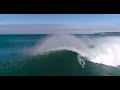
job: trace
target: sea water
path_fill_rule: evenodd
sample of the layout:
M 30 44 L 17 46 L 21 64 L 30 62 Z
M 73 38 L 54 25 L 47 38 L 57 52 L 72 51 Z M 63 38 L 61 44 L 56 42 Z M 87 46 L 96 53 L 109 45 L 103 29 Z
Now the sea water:
M 120 50 L 120 36 L 117 32 L 117 36 L 116 34 L 109 34 L 111 35 L 105 34 L 106 35 L 100 34 L 95 34 L 91 35 L 87 34 L 81 35 L 76 34 L 78 35 L 61 34 L 57 35 L 37 34 L 18 34 L 0 35 L 0 75 L 3 76 L 119 76 L 120 74 L 120 66 L 119 68 L 120 62 L 120 54 L 119 56 Z M 81 59 L 83 62 L 83 64 L 81 64 Z

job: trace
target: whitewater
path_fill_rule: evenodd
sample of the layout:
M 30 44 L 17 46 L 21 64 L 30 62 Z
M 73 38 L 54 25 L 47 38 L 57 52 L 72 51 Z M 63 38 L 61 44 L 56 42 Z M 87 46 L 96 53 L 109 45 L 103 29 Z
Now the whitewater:
M 78 36 L 67 34 L 58 34 L 56 35 L 50 35 L 47 37 L 43 39 L 42 44 L 41 42 L 37 44 L 37 45 L 34 49 L 34 55 L 41 54 L 47 54 L 53 51 L 66 50 L 68 50 L 74 52 L 78 54 L 78 60 L 81 65 L 81 62 L 82 60 L 84 65 L 85 63 L 84 64 L 85 61 L 81 58 L 79 57 L 83 57 L 88 58 L 86 59 L 95 63 L 102 64 L 110 66 L 116 67 L 120 65 L 120 37 L 118 36 L 112 36 L 100 37 L 94 36 L 96 37 L 92 37 L 85 35 L 87 36 L 76 37 Z

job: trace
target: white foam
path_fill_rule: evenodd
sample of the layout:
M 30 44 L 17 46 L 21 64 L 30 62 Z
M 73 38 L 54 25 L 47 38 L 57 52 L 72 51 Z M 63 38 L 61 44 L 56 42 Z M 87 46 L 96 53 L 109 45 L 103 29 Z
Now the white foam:
M 105 64 L 106 65 L 115 66 L 115 67 L 119 65 L 120 65 L 120 37 L 118 36 L 114 36 L 100 37 L 96 37 L 92 38 L 85 36 L 87 37 L 83 37 L 79 38 L 75 36 L 71 35 L 66 35 L 68 34 L 63 35 L 64 34 L 60 35 L 53 35 L 50 37 L 45 39 L 43 43 L 42 41 L 42 44 L 38 44 L 38 45 L 34 53 L 35 54 L 40 54 L 51 51 L 60 50 L 64 49 L 72 51 L 77 53 L 81 56 L 87 57 L 90 61 L 97 63 Z M 92 47 L 89 46 L 94 46 Z

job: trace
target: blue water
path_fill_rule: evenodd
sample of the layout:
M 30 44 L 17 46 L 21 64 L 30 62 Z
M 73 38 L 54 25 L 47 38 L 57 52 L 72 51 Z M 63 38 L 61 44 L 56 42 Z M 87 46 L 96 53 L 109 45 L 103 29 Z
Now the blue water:
M 32 52 L 34 52 L 34 48 L 39 44 L 37 43 L 42 43 L 42 41 L 49 35 L 43 34 L 28 34 L 30 35 L 24 34 L 19 35 L 15 34 L 17 35 L 0 35 L 0 75 L 3 76 L 119 76 L 120 74 L 120 67 L 114 67 L 98 64 L 88 61 L 85 62 L 85 68 L 82 68 L 79 63 L 78 60 L 77 55 L 78 55 L 77 53 L 65 50 L 57 52 L 54 52 L 47 55 L 32 55 Z M 103 37 L 107 36 L 105 34 L 103 35 L 96 34 L 94 35 L 75 35 L 78 37 L 86 36 L 95 37 Z M 117 36 L 119 36 L 120 34 L 117 33 Z M 116 34 L 112 34 L 113 37 Z
M 0 60 L 7 60 L 23 56 L 26 56 L 27 52 L 26 50 L 25 52 L 23 51 L 33 47 L 35 46 L 37 42 L 41 40 L 42 38 L 46 36 L 47 35 L 0 35 Z

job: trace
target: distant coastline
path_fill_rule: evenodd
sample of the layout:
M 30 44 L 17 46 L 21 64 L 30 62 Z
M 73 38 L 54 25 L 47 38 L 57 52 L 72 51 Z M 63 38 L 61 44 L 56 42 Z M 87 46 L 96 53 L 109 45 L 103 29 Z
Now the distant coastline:
M 93 33 L 96 34 L 120 34 L 120 32 L 99 32 L 97 33 Z

